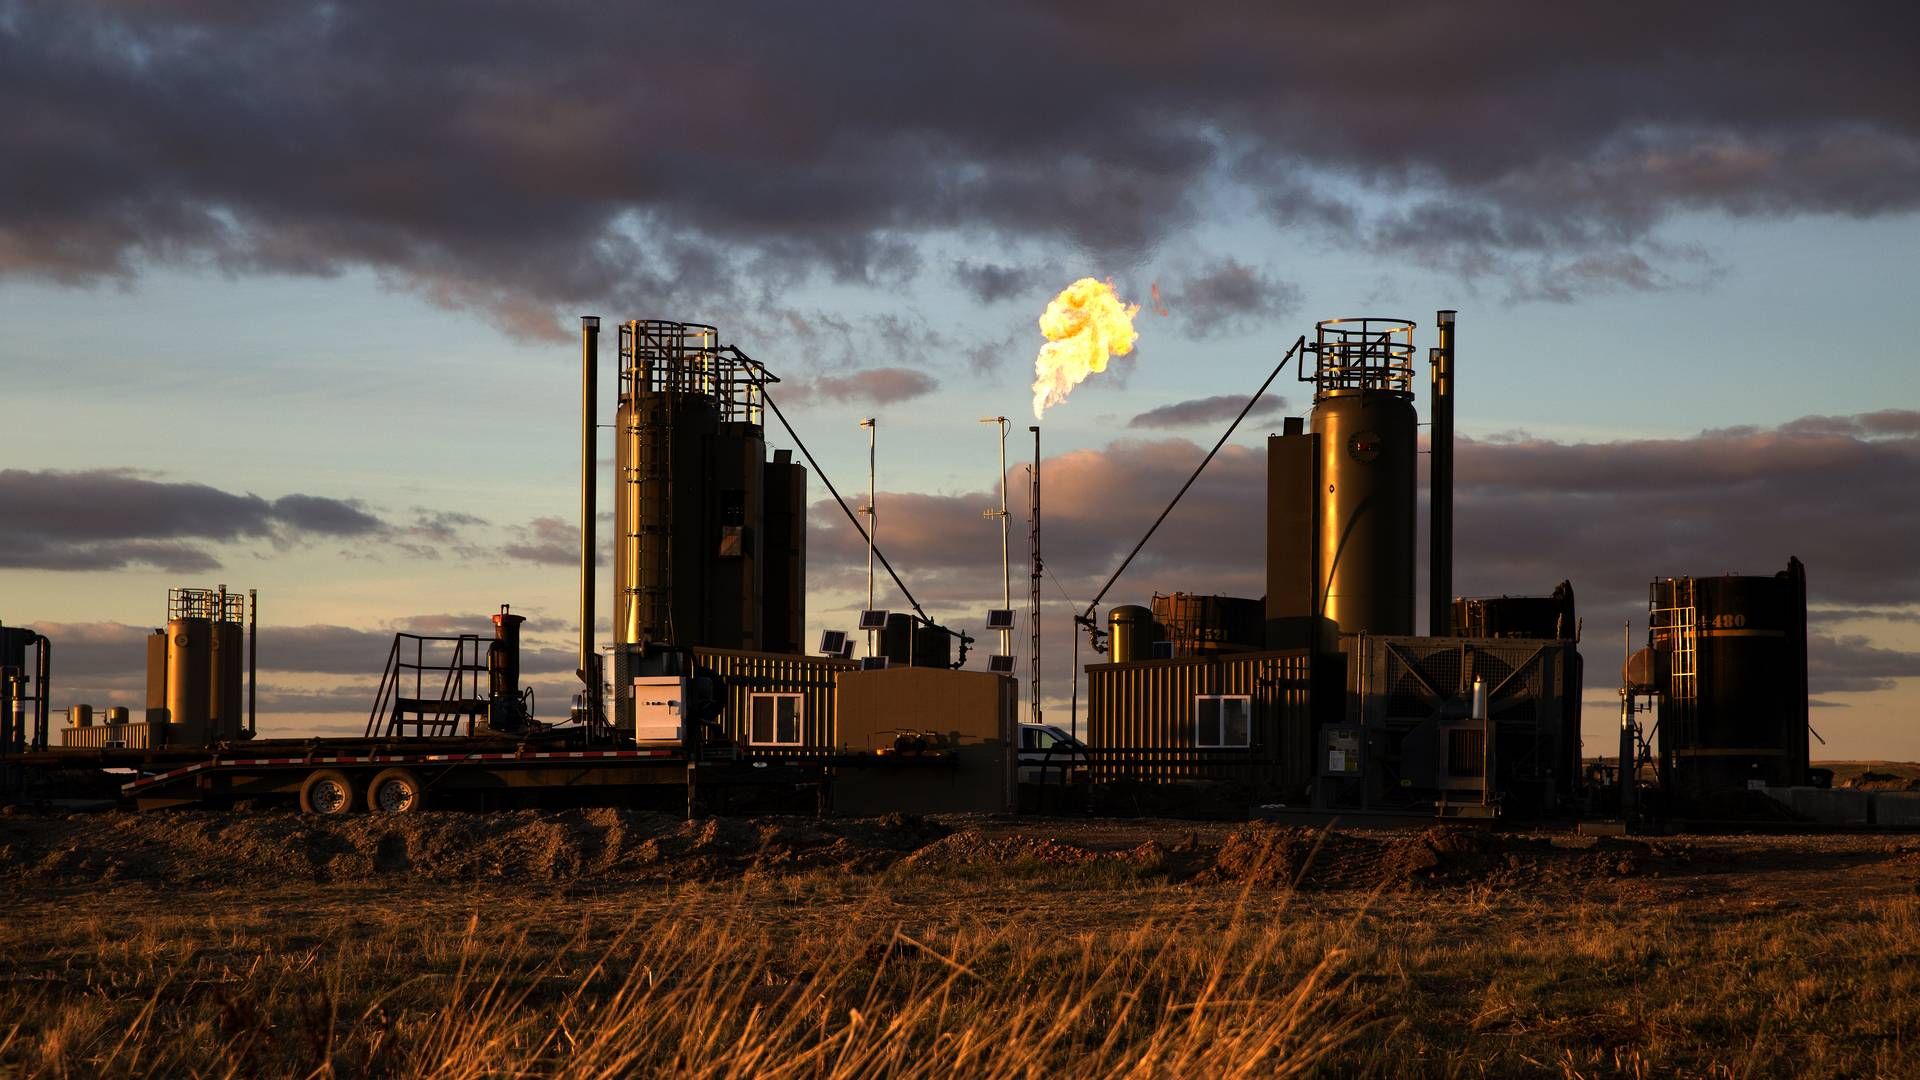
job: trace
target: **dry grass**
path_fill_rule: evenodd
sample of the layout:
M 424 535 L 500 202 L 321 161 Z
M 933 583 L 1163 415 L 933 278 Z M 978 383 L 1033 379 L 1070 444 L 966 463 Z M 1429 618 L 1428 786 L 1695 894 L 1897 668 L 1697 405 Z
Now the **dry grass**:
M 0 925 L 0 1076 L 1028 1076 L 1920 1076 L 1920 910 L 1907 849 L 1892 847 L 1856 887 L 1826 875 L 1626 883 L 1616 888 L 1476 884 L 1414 891 L 1289 893 L 1284 886 L 1176 883 L 1125 863 L 900 865 L 876 874 L 817 869 L 693 883 L 511 886 L 316 884 L 193 891 L 126 885 L 91 892 L 36 885 Z
M 790 1077 L 1303 1075 L 1366 1027 L 1348 1005 L 1338 950 L 1302 950 L 1297 935 L 1236 910 L 1221 924 L 1147 923 L 1103 933 L 1072 934 L 1022 919 L 979 919 L 921 930 L 878 895 L 800 929 L 769 920 L 782 898 L 749 888 L 647 895 L 623 921 L 602 901 L 579 913 L 560 900 L 531 905 L 498 895 L 453 927 L 438 923 L 436 911 L 370 917 L 357 905 L 330 904 L 291 933 L 240 913 L 81 918 L 39 963 L 16 964 L 0 1005 L 14 1026 L 0 1041 L 0 1068 L 34 1076 L 630 1076 Z

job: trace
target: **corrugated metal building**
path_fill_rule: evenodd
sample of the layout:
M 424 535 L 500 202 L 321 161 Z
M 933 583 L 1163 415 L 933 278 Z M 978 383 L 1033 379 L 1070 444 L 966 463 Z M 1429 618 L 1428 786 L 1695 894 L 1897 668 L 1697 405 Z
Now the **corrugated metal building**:
M 840 672 L 858 670 L 858 662 L 817 656 L 694 648 L 697 663 L 718 673 L 726 681 L 728 702 L 722 721 L 730 737 L 747 750 L 791 755 L 796 752 L 823 752 L 835 747 L 836 676 Z
M 1234 781 L 1287 797 L 1306 794 L 1312 780 L 1314 730 L 1310 697 L 1314 660 L 1310 651 L 1253 652 L 1088 665 L 1088 741 L 1095 781 L 1136 780 L 1155 782 L 1198 780 Z

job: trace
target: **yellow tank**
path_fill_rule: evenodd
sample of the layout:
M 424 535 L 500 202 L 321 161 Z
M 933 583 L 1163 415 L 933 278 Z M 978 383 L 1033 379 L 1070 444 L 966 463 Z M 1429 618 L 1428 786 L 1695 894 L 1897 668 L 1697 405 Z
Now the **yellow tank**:
M 243 680 L 246 663 L 244 629 L 239 622 L 221 621 L 212 624 L 209 639 L 209 714 L 208 741 L 238 740 L 245 726 Z
M 1109 614 L 1110 642 L 1110 658 L 1115 664 L 1150 659 L 1153 636 L 1153 619 L 1151 609 L 1138 605 L 1121 605 L 1112 609 Z
M 201 746 L 208 742 L 211 705 L 211 646 L 214 624 L 207 618 L 185 617 L 169 620 L 167 628 L 166 699 L 169 725 L 167 739 L 170 746 Z

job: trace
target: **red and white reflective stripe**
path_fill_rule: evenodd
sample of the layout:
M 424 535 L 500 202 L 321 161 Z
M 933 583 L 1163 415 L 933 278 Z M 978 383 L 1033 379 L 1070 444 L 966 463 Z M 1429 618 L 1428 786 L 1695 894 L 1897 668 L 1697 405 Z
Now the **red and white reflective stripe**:
M 245 759 L 215 759 L 191 764 L 130 782 L 122 786 L 123 793 L 131 793 L 140 788 L 170 781 L 201 770 L 231 768 L 305 766 L 320 764 L 399 764 L 547 760 L 592 760 L 677 757 L 679 751 L 669 748 L 592 751 L 539 752 L 531 753 L 510 752 L 455 754 L 400 755 L 396 754 L 342 755 Z

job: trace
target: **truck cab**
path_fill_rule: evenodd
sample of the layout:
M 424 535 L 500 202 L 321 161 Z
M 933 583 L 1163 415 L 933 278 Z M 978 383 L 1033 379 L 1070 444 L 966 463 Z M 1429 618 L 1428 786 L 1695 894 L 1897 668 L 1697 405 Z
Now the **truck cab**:
M 1050 724 L 1021 723 L 1020 728 L 1020 743 L 1018 753 L 1018 781 L 1023 784 L 1065 785 L 1084 782 L 1088 779 L 1089 761 L 1085 745 L 1063 728 Z

